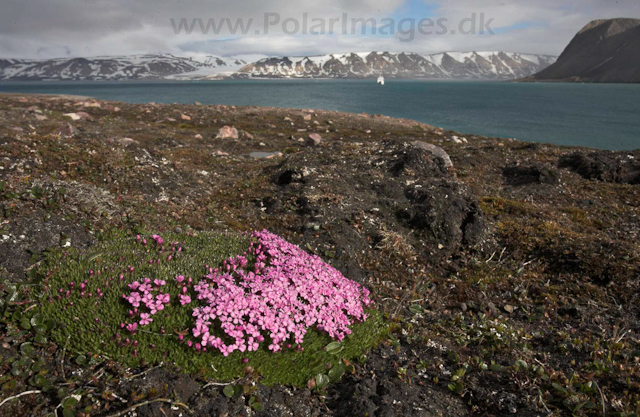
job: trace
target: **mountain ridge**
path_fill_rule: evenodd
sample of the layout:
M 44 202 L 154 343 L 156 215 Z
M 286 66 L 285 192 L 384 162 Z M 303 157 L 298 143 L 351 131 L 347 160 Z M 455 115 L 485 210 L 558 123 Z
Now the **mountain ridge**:
M 381 76 L 396 78 L 476 79 L 511 79 L 528 76 L 546 67 L 555 61 L 556 57 L 548 55 L 524 54 L 500 51 L 473 51 L 471 52 L 448 52 L 426 55 L 403 52 L 368 52 L 292 57 L 272 57 L 263 59 L 242 68 L 235 76 L 246 78 L 365 78 Z
M 167 79 L 183 77 L 192 74 L 187 78 L 213 78 L 232 74 L 248 63 L 244 60 L 232 58 L 224 58 L 212 55 L 198 56 L 178 56 L 170 54 L 142 54 L 142 55 L 60 58 L 41 60 L 17 59 L 0 59 L 0 80 L 20 80 L 24 81 L 39 80 L 120 80 Z
M 640 19 L 619 18 L 615 19 L 602 19 L 591 21 L 576 34 L 555 63 L 524 80 L 526 81 L 561 81 L 584 82 L 636 83 L 640 83 Z
M 62 58 L 40 60 L 18 59 L 0 59 L 0 80 L 34 81 L 39 80 L 147 80 L 170 79 L 188 80 L 217 79 L 229 77 L 238 78 L 364 78 L 382 76 L 391 78 L 442 79 L 511 79 L 527 77 L 555 62 L 556 56 L 528 54 L 498 51 L 474 52 L 448 52 L 426 55 L 404 52 L 370 52 L 334 54 L 300 57 L 267 57 L 252 63 L 236 58 L 226 58 L 212 55 L 202 56 L 178 56 L 170 54 L 148 54 L 144 55 Z

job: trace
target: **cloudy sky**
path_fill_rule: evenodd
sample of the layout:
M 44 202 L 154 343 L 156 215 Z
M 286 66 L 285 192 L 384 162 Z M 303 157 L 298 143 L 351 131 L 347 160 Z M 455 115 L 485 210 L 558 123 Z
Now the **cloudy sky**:
M 343 0 L 236 0 L 2 0 L 2 12 L 0 16 L 0 57 L 25 58 L 41 58 L 156 53 L 193 54 L 206 53 L 224 56 L 253 55 L 311 55 L 329 53 L 376 51 L 400 51 L 426 53 L 449 51 L 494 50 L 548 54 L 559 54 L 577 31 L 592 19 L 619 17 L 640 17 L 640 0 Z M 360 23 L 353 23 L 353 19 L 372 19 L 376 23 L 375 34 L 370 20 L 363 35 Z

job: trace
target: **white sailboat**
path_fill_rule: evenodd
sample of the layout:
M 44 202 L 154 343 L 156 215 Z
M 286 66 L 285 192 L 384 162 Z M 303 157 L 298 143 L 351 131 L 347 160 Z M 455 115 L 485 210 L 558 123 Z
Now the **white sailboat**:
M 377 83 L 381 85 L 384 85 L 385 84 L 385 80 L 383 76 L 379 76 L 377 80 Z

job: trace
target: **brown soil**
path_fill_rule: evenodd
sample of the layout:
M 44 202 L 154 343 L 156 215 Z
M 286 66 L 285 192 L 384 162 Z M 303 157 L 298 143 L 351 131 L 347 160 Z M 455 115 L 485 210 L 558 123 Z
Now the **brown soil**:
M 265 408 L 259 415 L 417 415 L 421 416 L 488 415 L 620 415 L 640 412 L 639 274 L 640 152 L 603 152 L 473 136 L 458 144 L 453 133 L 411 121 L 368 115 L 235 106 L 134 105 L 67 97 L 0 95 L 0 282 L 0 298 L 11 283 L 29 283 L 45 249 L 66 245 L 89 246 L 111 234 L 182 229 L 241 231 L 266 228 L 323 257 L 350 278 L 366 284 L 392 324 L 392 336 L 380 344 L 356 370 L 323 395 L 301 388 L 257 386 L 255 393 Z M 148 401 L 134 410 L 140 415 L 185 415 L 185 405 L 195 415 L 254 415 L 246 396 L 227 398 L 220 387 L 168 367 L 127 371 L 108 361 L 81 367 L 67 359 L 64 375 L 58 365 L 66 353 L 63 346 L 50 345 L 38 347 L 51 365 L 45 371 L 57 389 L 11 400 L 0 408 L 1 415 L 49 415 L 62 402 L 57 388 L 82 396 L 75 415 L 109 415 Z M 16 331 L 9 316 L 0 321 L 2 365 L 0 369 L 1 399 L 34 389 L 32 376 L 13 376 L 11 362 L 20 356 L 20 346 L 30 335 Z M 239 129 L 239 139 L 215 139 L 225 124 Z M 428 142 L 445 149 L 454 165 L 451 169 L 441 154 L 412 142 Z M 270 159 L 250 159 L 249 152 L 282 152 Z M 319 146 L 306 145 L 309 133 L 321 134 Z M 89 115 L 75 122 L 63 114 L 81 112 Z

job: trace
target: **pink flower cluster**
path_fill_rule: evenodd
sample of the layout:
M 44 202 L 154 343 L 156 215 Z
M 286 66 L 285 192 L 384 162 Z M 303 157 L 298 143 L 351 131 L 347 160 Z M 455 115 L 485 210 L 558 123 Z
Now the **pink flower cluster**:
M 327 333 L 333 338 L 341 340 L 352 331 L 348 328 L 354 320 L 364 321 L 367 317 L 363 308 L 371 303 L 367 289 L 346 278 L 338 271 L 316 256 L 310 255 L 296 246 L 269 232 L 253 232 L 253 239 L 248 252 L 256 258 L 253 270 L 244 269 L 248 263 L 246 254 L 235 257 L 224 263 L 221 271 L 211 269 L 205 279 L 193 286 L 199 306 L 192 309 L 196 322 L 191 334 L 199 340 L 195 347 L 199 350 L 210 346 L 221 351 L 225 357 L 235 351 L 256 351 L 265 339 L 264 334 L 270 338 L 269 349 L 274 352 L 279 351 L 287 341 L 301 344 L 308 329 L 312 327 Z M 233 343 L 227 343 L 212 333 L 219 328 Z M 191 302 L 191 298 L 182 293 L 180 300 L 182 306 Z
M 140 319 L 139 323 L 120 324 L 122 328 L 126 328 L 129 332 L 134 333 L 137 329 L 138 325 L 143 326 L 150 324 L 153 320 L 151 317 L 160 311 L 164 310 L 166 304 L 170 304 L 170 294 L 161 292 L 162 287 L 167 284 L 164 280 L 145 278 L 140 281 L 135 281 L 128 286 L 132 291 L 129 295 L 123 294 L 122 297 L 129 302 L 133 309 L 130 313 L 132 317 L 138 314 L 140 306 L 143 305 L 149 310 L 149 313 L 140 313 Z

